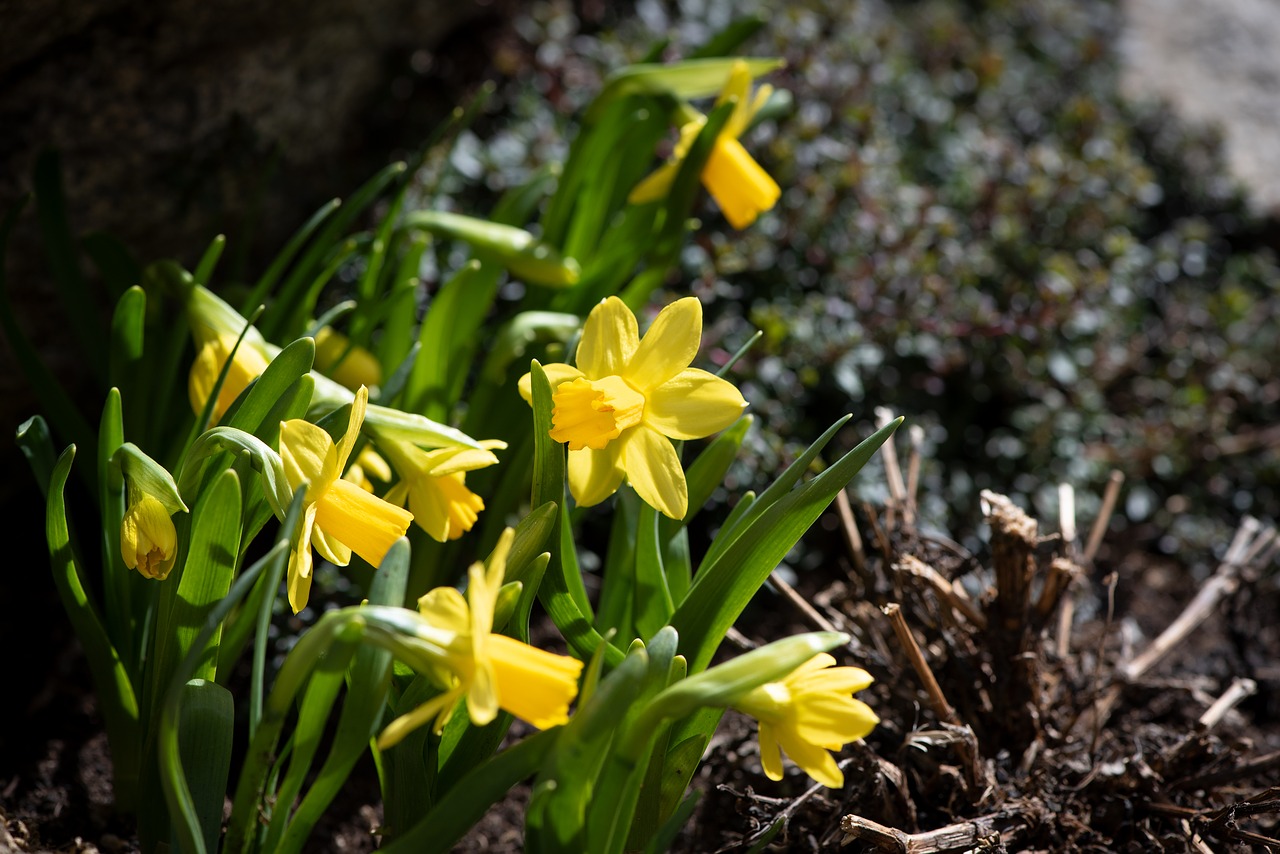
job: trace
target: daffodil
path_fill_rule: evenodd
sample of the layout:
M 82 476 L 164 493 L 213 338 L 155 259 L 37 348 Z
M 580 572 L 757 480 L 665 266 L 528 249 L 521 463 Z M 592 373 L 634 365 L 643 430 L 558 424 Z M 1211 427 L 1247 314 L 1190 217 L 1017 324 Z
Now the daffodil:
M 450 587 L 433 589 L 418 601 L 420 616 L 441 636 L 448 639 L 439 666 L 429 668 L 430 675 L 447 683 L 443 692 L 390 724 L 379 737 L 379 749 L 387 749 L 402 740 L 408 733 L 432 720 L 435 733 L 440 733 L 457 706 L 465 698 L 470 721 L 480 727 L 494 720 L 500 708 L 542 730 L 568 721 L 568 707 L 576 695 L 582 662 L 570 657 L 549 653 L 493 631 L 493 617 L 515 531 L 505 530 L 487 567 L 478 561 L 470 567 L 467 597 Z
M 212 411 L 212 420 L 216 423 L 246 387 L 266 370 L 269 359 L 245 340 L 236 348 L 237 336 L 226 334 L 210 334 L 201 342 L 189 376 L 188 390 L 190 403 L 194 411 L 199 415 L 211 394 L 224 365 L 231 357 L 231 364 Z
M 471 529 L 485 505 L 482 499 L 466 487 L 464 473 L 498 463 L 498 459 L 491 451 L 507 447 L 502 441 L 480 441 L 481 448 L 451 447 L 425 451 L 410 442 L 389 439 L 380 441 L 380 446 L 392 461 L 401 479 L 385 496 L 388 501 L 403 507 L 406 501 L 416 523 L 434 539 L 440 542 L 458 538 Z
M 385 483 L 392 479 L 393 473 L 387 462 L 374 448 L 371 444 L 366 444 L 348 468 L 343 478 L 359 486 L 367 492 L 374 493 L 375 487 L 371 478 Z
M 126 566 L 153 580 L 165 580 L 174 565 L 177 548 L 177 532 L 171 517 L 173 513 L 186 512 L 187 508 L 170 473 L 132 443 L 123 443 L 112 455 L 108 463 L 111 471 L 118 471 L 124 481 L 126 497 L 126 509 L 121 521 L 119 544 L 123 560 Z
M 615 493 L 625 477 L 643 500 L 671 518 L 682 519 L 687 511 L 687 482 L 671 440 L 701 439 L 728 426 L 740 416 L 747 404 L 734 385 L 705 371 L 689 367 L 701 344 L 702 309 L 698 299 L 687 296 L 662 310 L 641 341 L 635 316 L 618 297 L 609 297 L 590 311 L 577 349 L 576 368 L 563 363 L 544 366 L 553 391 L 553 439 L 568 444 L 568 477 L 571 494 L 581 506 L 595 505 Z M 520 380 L 521 395 L 531 401 L 531 377 L 527 375 Z
M 782 780 L 781 749 L 812 778 L 827 787 L 838 788 L 843 785 L 843 774 L 829 751 L 838 751 L 847 743 L 862 738 L 880 721 L 868 706 L 850 695 L 869 686 L 874 681 L 866 671 L 852 667 L 833 667 L 835 659 L 827 653 L 820 653 L 796 669 L 782 681 L 766 683 L 735 700 L 732 706 L 758 720 L 761 760 L 765 773 L 772 780 Z
M 751 225 L 760 213 L 771 209 L 781 195 L 780 188 L 738 141 L 770 96 L 773 87 L 763 85 L 751 95 L 751 75 L 746 62 L 734 62 L 727 82 L 717 100 L 717 105 L 732 100 L 735 105 L 718 137 L 701 173 L 701 180 L 734 228 L 741 229 Z M 671 160 L 637 184 L 628 200 L 636 205 L 666 197 L 684 159 L 706 121 L 705 116 L 698 115 L 683 126 Z
M 148 578 L 156 580 L 164 580 L 172 569 L 176 555 L 177 535 L 170 513 L 160 501 L 148 494 L 144 494 L 130 503 L 122 520 L 120 542 L 123 560 L 128 568 L 135 569 Z
M 354 391 L 361 385 L 372 386 L 380 385 L 382 378 L 382 367 L 373 354 L 363 347 L 354 344 L 345 336 L 325 325 L 315 335 L 316 350 L 315 357 L 315 367 L 343 386 Z
M 326 559 L 339 566 L 347 566 L 353 552 L 375 566 L 379 564 L 393 543 L 405 533 L 412 517 L 408 512 L 369 493 L 341 477 L 363 421 L 368 399 L 368 390 L 362 386 L 355 395 L 346 432 L 336 445 L 325 429 L 300 418 L 282 422 L 280 429 L 280 450 L 287 480 L 292 490 L 306 489 L 300 537 L 290 555 L 288 571 L 288 591 L 290 603 L 296 614 L 307 604 L 313 568 L 312 545 Z

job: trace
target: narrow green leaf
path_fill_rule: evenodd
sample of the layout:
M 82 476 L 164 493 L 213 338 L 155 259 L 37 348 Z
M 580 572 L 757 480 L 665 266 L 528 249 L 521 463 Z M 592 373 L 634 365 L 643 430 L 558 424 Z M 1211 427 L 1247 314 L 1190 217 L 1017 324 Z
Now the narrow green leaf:
M 635 637 L 633 604 L 636 585 L 635 568 L 637 534 L 641 503 L 634 490 L 626 489 L 618 492 L 602 576 L 603 580 L 598 605 L 595 626 L 598 631 L 616 630 L 620 637 Z
M 550 385 L 541 366 L 535 359 L 531 364 L 534 417 L 534 437 L 533 494 L 531 504 L 536 507 L 551 502 L 562 503 L 564 499 L 565 458 L 563 447 L 550 438 L 552 405 Z M 575 654 L 586 660 L 604 640 L 591 625 L 591 615 L 580 608 L 571 592 L 572 586 L 565 573 L 566 564 L 562 557 L 561 533 L 558 529 L 553 536 L 557 544 L 539 591 L 539 598 Z M 605 652 L 607 665 L 615 666 L 623 660 L 623 653 L 609 643 Z M 559 524 L 564 525 L 563 513 Z
M 16 442 L 29 463 L 43 498 L 47 499 L 50 481 L 55 464 L 56 457 L 48 426 L 42 416 L 36 415 L 23 422 L 16 431 Z
M 198 284 L 208 287 L 213 274 L 226 246 L 226 239 L 225 235 L 220 234 L 215 236 L 206 249 L 193 272 L 193 278 Z
M 310 338 L 300 338 L 289 344 L 270 362 L 264 372 L 224 414 L 223 423 L 228 426 L 256 434 L 264 422 L 265 417 L 289 391 L 297 381 L 311 370 L 314 362 L 315 348 L 314 340 Z M 278 421 L 274 426 L 278 432 Z
M 635 562 L 635 628 L 641 637 L 649 637 L 666 625 L 675 609 L 662 560 L 662 546 L 659 542 L 658 512 L 646 504 L 640 507 L 637 534 Z
M 169 667 L 187 656 L 211 608 L 226 596 L 234 575 L 240 548 L 241 492 L 239 478 L 233 470 L 225 470 L 201 495 L 192 514 L 191 537 L 178 585 L 177 599 L 167 627 L 173 631 L 171 653 L 160 658 Z M 212 635 L 211 645 L 201 658 L 192 676 L 212 681 L 216 680 L 216 650 L 221 634 L 220 626 Z
M 143 355 L 146 296 L 142 288 L 135 285 L 126 290 L 116 304 L 111 327 L 111 348 L 108 355 L 108 379 L 111 384 L 130 392 L 137 387 L 133 381 L 137 374 L 138 364 Z M 145 401 L 134 401 L 132 394 L 127 394 L 133 405 L 145 406 Z
M 216 851 L 221 833 L 223 810 L 232 755 L 234 728 L 234 700 L 230 691 L 221 685 L 201 679 L 193 679 L 182 685 L 179 716 L 178 747 L 183 767 L 190 770 L 187 781 L 195 817 L 198 822 L 205 851 Z M 182 846 L 176 843 L 173 850 L 181 850 Z
M 698 673 L 706 667 L 725 633 L 768 577 L 804 533 L 901 423 L 899 419 L 878 430 L 821 474 L 774 502 L 766 512 L 740 524 L 745 529 L 719 557 L 704 562 L 687 597 L 674 614 L 671 623 L 680 632 L 683 654 L 688 658 L 691 673 Z
M 413 409 L 437 421 L 447 421 L 453 403 L 451 392 L 454 386 L 453 375 L 460 370 L 457 358 L 464 353 L 488 310 L 497 288 L 498 278 L 492 269 L 486 271 L 478 261 L 472 259 L 442 286 L 431 303 L 419 331 L 421 350 L 406 390 L 406 399 Z
M 597 121 L 612 101 L 630 94 L 667 95 L 680 99 L 690 99 L 710 96 L 719 93 L 727 81 L 730 72 L 736 62 L 745 62 L 753 77 L 761 76 L 781 66 L 783 61 L 776 59 L 701 58 L 669 64 L 630 65 L 614 72 L 607 78 L 600 93 L 588 109 L 585 120 L 588 124 Z
M 140 663 L 141 649 L 134 646 L 138 639 L 134 631 L 131 588 L 135 578 L 142 580 L 124 565 L 120 543 L 120 526 L 126 510 L 124 488 L 119 468 L 111 465 L 112 457 L 124 443 L 122 406 L 119 390 L 112 388 L 108 394 L 100 422 L 98 452 L 98 499 L 102 522 L 101 537 L 104 607 L 108 632 L 116 649 L 120 651 L 131 673 L 136 673 Z
M 348 778 L 355 764 L 380 726 L 392 675 L 392 657 L 389 652 L 366 644 L 357 651 L 348 673 L 348 687 L 332 746 L 321 768 L 290 822 L 276 851 L 283 853 L 300 851 L 316 824 Z M 405 597 L 409 565 L 409 544 L 402 537 L 390 549 L 375 573 L 368 597 L 370 604 L 399 606 Z
M 312 234 L 341 206 L 340 199 L 333 199 L 320 207 L 299 229 L 290 239 L 262 275 L 240 307 L 240 313 L 246 316 L 262 305 L 288 266 Z
M 96 609 L 81 583 L 79 570 L 72 548 L 64 501 L 64 489 L 75 455 L 75 446 L 71 445 L 61 454 L 51 474 L 47 502 L 46 533 L 55 585 L 83 649 L 93 677 L 112 752 L 116 803 L 125 812 L 135 809 L 140 757 L 139 711 L 135 690 L 122 659 L 111 643 Z
M 556 248 L 539 240 L 524 229 L 443 211 L 424 210 L 411 213 L 405 217 L 405 227 L 421 229 L 467 243 L 475 250 L 490 256 L 514 275 L 530 284 L 556 288 L 572 286 L 578 282 L 581 272 L 578 262 L 573 258 L 562 255 Z
M 560 729 L 551 729 L 528 737 L 484 763 L 475 767 L 408 831 L 380 850 L 385 854 L 430 854 L 449 851 L 484 814 L 519 782 L 533 774 L 546 760 L 555 748 Z
M 661 854 L 670 850 L 682 828 L 692 815 L 701 797 L 701 791 L 694 791 L 680 803 L 678 808 L 667 818 L 659 829 L 650 839 L 644 850 L 645 854 Z M 703 746 L 699 744 L 699 757 Z

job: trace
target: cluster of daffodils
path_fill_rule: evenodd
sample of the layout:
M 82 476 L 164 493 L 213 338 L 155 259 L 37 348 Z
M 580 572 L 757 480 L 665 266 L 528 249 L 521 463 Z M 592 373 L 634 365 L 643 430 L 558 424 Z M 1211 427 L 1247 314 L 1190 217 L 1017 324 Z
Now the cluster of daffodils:
M 771 489 L 742 497 L 701 556 L 691 550 L 688 524 L 727 473 L 753 422 L 742 392 L 728 379 L 699 367 L 704 308 L 694 296 L 670 301 L 643 331 L 637 315 L 675 263 L 702 184 L 732 227 L 746 228 L 778 202 L 780 189 L 742 144 L 773 92 L 751 81 L 777 61 L 710 58 L 621 69 L 595 101 L 552 190 L 514 194 L 500 223 L 439 210 L 401 213 L 412 183 L 403 164 L 391 165 L 351 197 L 364 205 L 398 192 L 372 236 L 341 234 L 360 211 L 326 206 L 290 241 L 239 311 L 207 288 L 222 247 L 216 240 L 192 275 L 170 261 L 147 266 L 141 285 L 118 297 L 105 373 L 112 387 L 100 421 L 90 477 L 102 517 L 102 577 L 86 586 L 62 496 L 76 447 L 55 457 L 34 429 L 19 437 L 49 495 L 47 533 L 58 587 L 83 639 L 105 711 L 121 802 L 138 809 L 143 850 L 297 851 L 363 751 L 372 750 L 384 795 L 383 841 L 394 850 L 438 849 L 512 785 L 533 777 L 526 832 L 531 850 L 621 851 L 654 847 L 679 813 L 677 799 L 725 709 L 756 719 L 764 775 L 782 780 L 784 756 L 825 787 L 844 785 L 838 752 L 876 727 L 876 714 L 856 697 L 873 679 L 829 654 L 849 638 L 833 632 L 794 635 L 724 661 L 715 657 L 723 638 L 822 506 L 831 502 L 897 425 L 886 426 L 809 479 L 794 465 Z M 472 258 L 435 289 L 419 319 L 421 254 L 431 240 L 465 245 Z M 368 599 L 345 607 L 310 607 L 318 567 L 350 567 Z M 599 573 L 587 584 L 577 542 L 583 515 L 614 513 Z M 268 668 L 271 614 L 281 587 L 303 630 L 278 668 Z M 322 285 L 346 264 L 361 271 L 355 299 L 322 312 Z M 225 670 L 251 644 L 254 656 L 249 703 L 233 704 Z M 568 649 L 563 655 L 527 643 L 532 608 L 542 607 Z M 645 178 L 617 166 L 649 157 L 673 137 L 673 154 Z M 184 404 L 171 357 L 187 344 L 194 343 Z M 495 756 L 513 717 L 540 732 Z M 183 764 L 239 769 L 233 790 Z M 169 324 L 149 300 L 179 300 L 187 326 Z M 218 710 L 247 708 L 247 727 Z M 233 755 L 231 745 L 246 730 L 251 743 Z M 716 98 L 706 115 L 687 101 Z M 138 446 L 165 451 L 163 466 Z M 834 429 L 805 452 L 814 459 Z M 530 289 L 503 289 L 505 275 Z M 483 548 L 490 556 L 457 572 Z

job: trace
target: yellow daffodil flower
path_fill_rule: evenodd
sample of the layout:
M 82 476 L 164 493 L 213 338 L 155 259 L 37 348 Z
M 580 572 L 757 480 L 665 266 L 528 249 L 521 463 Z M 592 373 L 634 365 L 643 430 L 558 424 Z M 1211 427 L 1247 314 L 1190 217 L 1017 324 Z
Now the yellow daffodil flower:
M 301 535 L 290 555 L 288 571 L 288 589 L 290 604 L 296 614 L 307 604 L 313 567 L 311 545 L 326 559 L 339 566 L 347 566 L 353 552 L 375 566 L 379 564 L 393 543 L 405 533 L 412 517 L 408 512 L 369 493 L 340 476 L 358 436 L 367 405 L 368 391 L 362 386 L 355 395 L 346 432 L 337 445 L 322 427 L 300 419 L 282 422 L 280 429 L 280 453 L 289 485 L 295 491 L 306 487 Z
M 419 599 L 419 614 L 436 630 L 452 634 L 441 672 L 433 671 L 434 679 L 447 675 L 446 690 L 416 709 L 396 719 L 382 732 L 377 746 L 385 750 L 402 740 L 408 733 L 434 719 L 434 732 L 440 733 L 460 701 L 465 698 L 470 719 L 477 727 L 490 723 L 501 708 L 542 730 L 568 722 L 568 707 L 576 695 L 582 661 L 544 651 L 507 636 L 492 633 L 494 610 L 504 578 L 506 560 L 515 535 L 513 529 L 505 530 L 487 567 L 477 562 L 470 567 L 468 592 L 465 599 L 455 588 L 436 588 Z
M 315 367 L 343 386 L 354 391 L 361 385 L 378 386 L 382 379 L 381 365 L 367 349 L 351 343 L 347 337 L 325 325 L 315 335 L 316 348 Z
M 752 224 L 761 212 L 771 209 L 781 195 L 780 188 L 738 141 L 771 94 L 773 88 L 765 84 L 751 95 L 751 75 L 746 62 L 734 62 L 728 79 L 717 101 L 717 105 L 734 99 L 735 105 L 715 143 L 701 174 L 701 180 L 733 227 L 740 230 Z M 698 116 L 681 128 L 680 138 L 669 161 L 635 186 L 628 199 L 632 204 L 639 204 L 666 197 L 684 159 L 706 121 L 705 116 Z
M 459 538 L 473 527 L 485 505 L 482 499 L 465 486 L 465 472 L 496 464 L 499 460 L 491 451 L 506 448 L 506 442 L 489 440 L 480 442 L 481 449 L 454 447 L 425 451 L 410 442 L 391 439 L 380 441 L 380 445 L 393 463 L 401 479 L 387 494 L 386 499 L 402 507 L 407 502 L 415 522 L 434 539 L 440 542 Z
M 838 788 L 843 785 L 843 774 L 829 751 L 839 751 L 845 744 L 869 734 L 880 720 L 866 704 L 852 698 L 851 694 L 869 687 L 873 680 L 866 671 L 852 667 L 833 667 L 835 659 L 827 653 L 820 653 L 799 667 L 782 681 L 763 684 L 734 702 L 732 706 L 758 720 L 761 760 L 765 773 L 771 780 L 781 780 L 783 775 L 780 748 L 810 776 L 827 787 Z
M 120 544 L 123 559 L 126 566 L 153 580 L 164 580 L 172 569 L 176 557 L 177 541 L 176 530 L 169 511 L 159 500 L 150 494 L 143 493 L 136 496 L 130 494 L 130 500 L 121 524 Z
M 642 499 L 668 517 L 682 519 L 688 503 L 686 477 L 671 441 L 702 438 L 725 428 L 739 417 L 747 405 L 736 386 L 705 371 L 689 367 L 701 344 L 702 310 L 698 299 L 689 296 L 664 308 L 641 341 L 635 316 L 619 298 L 609 297 L 590 311 L 576 355 L 577 367 L 553 363 L 544 367 L 553 390 L 553 439 L 568 444 L 568 477 L 571 494 L 580 505 L 592 506 L 614 494 L 625 476 Z M 530 375 L 520 380 L 520 391 L 527 401 L 532 401 Z
M 214 423 L 218 422 L 229 407 L 251 382 L 263 373 L 268 365 L 268 359 L 246 340 L 236 349 L 237 336 L 225 334 L 210 334 L 201 342 L 190 372 L 188 385 L 189 399 L 194 412 L 199 415 L 212 392 L 223 366 L 234 351 L 232 362 L 213 408 L 212 419 Z
M 393 476 L 392 470 L 384 458 L 378 454 L 372 445 L 366 444 L 342 478 L 359 486 L 367 492 L 373 493 L 375 489 L 371 477 L 385 483 L 390 481 Z

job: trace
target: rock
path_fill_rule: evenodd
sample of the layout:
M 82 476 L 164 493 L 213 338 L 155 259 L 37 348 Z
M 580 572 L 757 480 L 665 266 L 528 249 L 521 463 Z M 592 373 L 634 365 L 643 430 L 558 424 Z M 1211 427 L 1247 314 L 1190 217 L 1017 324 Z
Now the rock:
M 1219 126 L 1224 136 L 1226 160 L 1233 175 L 1246 187 L 1250 205 L 1259 213 L 1280 213 L 1280 97 L 1280 6 L 1270 0 L 1124 0 L 1126 27 L 1120 43 L 1123 60 L 1122 86 L 1126 95 L 1137 98 L 1152 97 L 1163 99 L 1187 122 Z

